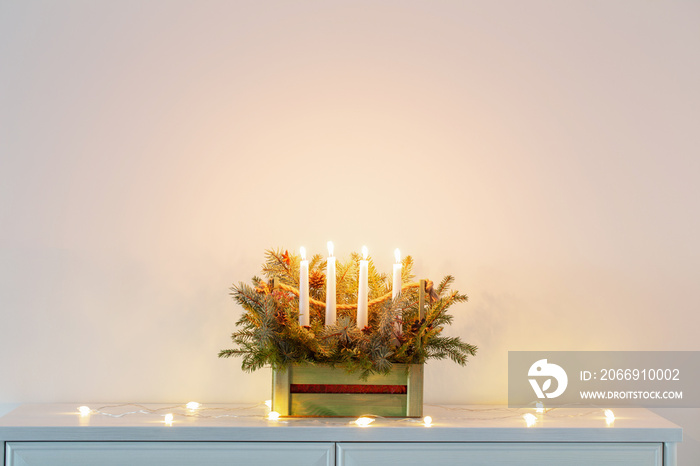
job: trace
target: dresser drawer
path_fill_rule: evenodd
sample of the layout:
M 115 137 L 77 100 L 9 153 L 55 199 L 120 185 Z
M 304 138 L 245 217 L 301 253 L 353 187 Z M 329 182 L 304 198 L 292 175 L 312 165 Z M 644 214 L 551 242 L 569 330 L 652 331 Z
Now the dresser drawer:
M 7 442 L 6 466 L 166 466 L 191 466 L 195 465 L 228 466 L 248 465 L 275 466 L 285 465 L 314 466 L 331 466 L 335 465 L 334 454 L 334 443 L 287 442 Z
M 337 466 L 365 466 L 395 464 L 406 466 L 428 466 L 445 465 L 466 466 L 479 465 L 558 466 L 562 465 L 601 466 L 662 466 L 663 448 L 661 443 L 473 443 L 434 443 L 337 443 Z

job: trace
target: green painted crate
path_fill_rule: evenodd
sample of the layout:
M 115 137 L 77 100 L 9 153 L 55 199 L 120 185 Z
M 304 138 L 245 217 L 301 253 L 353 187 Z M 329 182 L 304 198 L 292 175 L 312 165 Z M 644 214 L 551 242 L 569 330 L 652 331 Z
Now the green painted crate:
M 371 375 L 365 380 L 361 380 L 358 374 L 348 373 L 343 369 L 320 365 L 293 365 L 284 370 L 273 371 L 272 390 L 272 410 L 277 412 L 282 416 L 343 416 L 352 417 L 364 415 L 373 415 L 387 417 L 421 417 L 423 401 L 423 364 L 395 364 L 388 375 Z M 344 390 L 348 385 L 360 390 L 383 391 L 387 385 L 406 393 L 299 393 L 299 389 Z M 374 387 L 356 387 L 361 385 Z

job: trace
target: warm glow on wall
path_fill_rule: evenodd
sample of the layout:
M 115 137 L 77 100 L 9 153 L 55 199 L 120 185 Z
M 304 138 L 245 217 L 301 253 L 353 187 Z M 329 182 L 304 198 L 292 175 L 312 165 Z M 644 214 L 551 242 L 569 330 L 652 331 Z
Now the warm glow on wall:
M 432 364 L 424 399 L 443 404 L 507 404 L 507 351 L 518 349 L 697 351 L 699 231 L 698 137 L 699 79 L 698 2 L 533 2 L 344 2 L 207 2 L 206 8 L 185 2 L 83 2 L 69 2 L 69 9 L 42 0 L 3 2 L 0 35 L 0 159 L 0 306 L 4 319 L 0 333 L 0 404 L 20 400 L 69 402 L 65 417 L 91 425 L 111 419 L 88 407 L 76 411 L 79 401 L 146 400 L 200 400 L 258 404 L 269 395 L 269 378 L 215 358 L 241 310 L 228 296 L 228 287 L 257 273 L 262 249 L 282 245 L 295 254 L 305 244 L 310 259 L 332 239 L 341 257 L 367 243 L 377 270 L 392 271 L 394 248 L 415 258 L 416 278 L 428 277 L 438 285 L 443 273 L 458 277 L 454 286 L 470 296 L 456 308 L 449 335 L 473 337 L 482 349 L 463 371 L 448 364 Z M 690 433 L 700 431 L 700 418 L 678 410 L 675 419 Z M 595 423 L 625 425 L 627 415 L 615 407 L 618 420 L 595 408 Z M 558 415 L 548 407 L 527 406 L 541 427 Z M 204 411 L 176 411 L 178 428 Z M 164 410 L 149 419 L 160 428 Z

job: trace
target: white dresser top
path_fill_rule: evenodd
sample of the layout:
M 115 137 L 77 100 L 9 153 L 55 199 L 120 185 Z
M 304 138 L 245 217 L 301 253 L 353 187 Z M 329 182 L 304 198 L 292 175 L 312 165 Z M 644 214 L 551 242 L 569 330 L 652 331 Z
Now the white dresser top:
M 601 408 L 557 408 L 537 416 L 538 421 L 529 428 L 522 416 L 526 413 L 535 414 L 534 409 L 510 409 L 504 406 L 446 406 L 424 405 L 424 414 L 433 418 L 432 426 L 426 427 L 421 419 L 393 418 L 377 418 L 369 427 L 359 427 L 354 422 L 355 418 L 289 418 L 273 421 L 266 418 L 269 409 L 264 405 L 203 404 L 197 411 L 189 411 L 183 406 L 148 404 L 143 405 L 98 403 L 90 404 L 93 413 L 83 418 L 77 411 L 79 404 L 24 404 L 0 418 L 0 442 L 9 441 L 251 441 L 414 442 L 418 441 L 439 442 L 676 442 L 682 441 L 682 428 L 645 409 L 614 409 L 615 421 L 609 426 Z M 165 425 L 164 416 L 168 413 L 175 415 L 172 425 Z

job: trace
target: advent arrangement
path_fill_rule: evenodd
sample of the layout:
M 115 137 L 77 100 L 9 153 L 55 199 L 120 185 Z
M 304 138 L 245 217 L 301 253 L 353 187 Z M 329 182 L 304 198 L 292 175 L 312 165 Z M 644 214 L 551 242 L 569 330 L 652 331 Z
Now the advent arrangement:
M 447 312 L 452 305 L 468 301 L 466 295 L 450 289 L 454 277 L 447 275 L 436 286 L 430 279 L 414 280 L 412 256 L 401 257 L 397 248 L 391 276 L 377 271 L 364 246 L 361 255 L 353 252 L 347 260 L 339 262 L 333 254 L 333 244 L 328 242 L 328 257 L 316 254 L 309 260 L 303 247 L 299 255 L 277 249 L 266 250 L 261 277 L 253 277 L 250 285 L 242 282 L 230 288 L 232 297 L 245 311 L 238 320 L 231 338 L 236 347 L 219 351 L 219 357 L 242 356 L 242 370 L 254 371 L 268 365 L 273 369 L 272 409 L 284 416 L 354 416 L 360 414 L 415 417 L 422 415 L 423 366 L 428 359 L 449 359 L 463 366 L 478 349 L 455 336 L 442 335 L 443 329 L 452 322 L 453 316 Z

